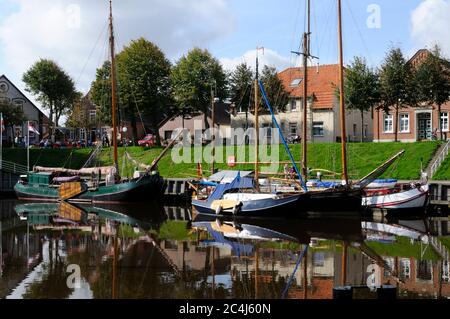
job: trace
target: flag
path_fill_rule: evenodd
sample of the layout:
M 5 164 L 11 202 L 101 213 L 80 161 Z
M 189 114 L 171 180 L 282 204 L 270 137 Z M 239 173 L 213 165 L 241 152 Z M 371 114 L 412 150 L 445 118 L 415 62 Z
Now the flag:
M 1 113 L 0 116 L 1 130 L 2 132 L 5 131 L 4 120 L 3 121 L 3 116 Z
M 34 128 L 35 127 L 31 124 L 33 123 L 28 122 L 28 131 L 31 132 L 36 133 L 34 134 L 40 135 L 39 131 Z

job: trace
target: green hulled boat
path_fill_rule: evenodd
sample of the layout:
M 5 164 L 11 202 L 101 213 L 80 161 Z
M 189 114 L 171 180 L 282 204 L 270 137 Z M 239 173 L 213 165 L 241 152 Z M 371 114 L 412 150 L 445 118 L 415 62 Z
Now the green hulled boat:
M 111 62 L 111 71 L 112 141 L 114 156 L 114 167 L 84 168 L 80 170 L 73 170 L 62 168 L 53 168 L 35 167 L 33 171 L 22 177 L 15 186 L 15 191 L 19 199 L 50 201 L 63 201 L 105 203 L 111 203 L 134 202 L 159 198 L 163 195 L 165 188 L 165 182 L 155 169 L 158 162 L 173 143 L 169 145 L 163 153 L 149 166 L 137 163 L 145 172 L 135 172 L 135 179 L 122 179 L 118 173 L 118 152 L 117 148 L 118 128 L 116 115 L 117 109 L 117 91 L 114 44 L 112 7 L 110 4 L 109 30 L 110 34 Z M 132 161 L 131 157 L 127 154 Z
M 24 200 L 35 200 L 50 201 L 54 202 L 64 200 L 75 202 L 110 203 L 137 202 L 157 198 L 163 195 L 165 188 L 165 181 L 157 172 L 147 173 L 138 178 L 129 180 L 122 180 L 114 184 L 108 185 L 93 185 L 91 181 L 83 180 L 60 183 L 53 173 L 35 172 L 30 172 L 27 176 L 23 176 L 14 187 L 17 197 Z

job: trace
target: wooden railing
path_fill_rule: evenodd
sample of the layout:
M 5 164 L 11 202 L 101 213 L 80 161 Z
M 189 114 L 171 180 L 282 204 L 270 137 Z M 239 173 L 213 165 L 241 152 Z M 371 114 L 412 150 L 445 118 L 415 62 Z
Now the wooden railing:
M 450 141 L 449 139 L 435 158 L 434 157 L 434 161 L 432 164 L 430 168 L 429 175 L 430 180 L 435 174 L 438 170 L 448 155 L 450 150 Z
M 28 170 L 27 166 L 19 164 L 12 162 L 1 160 L 0 163 L 0 170 L 11 173 L 20 175 L 23 174 L 27 174 Z

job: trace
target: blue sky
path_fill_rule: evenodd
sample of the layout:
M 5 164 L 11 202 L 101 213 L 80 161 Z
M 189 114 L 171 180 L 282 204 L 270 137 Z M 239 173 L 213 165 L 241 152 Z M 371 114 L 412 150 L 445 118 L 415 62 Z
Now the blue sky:
M 133 39 L 143 36 L 159 45 L 171 60 L 175 61 L 193 46 L 206 47 L 230 70 L 241 60 L 253 64 L 256 46 L 263 46 L 267 49 L 261 63 L 273 65 L 280 69 L 297 64 L 290 51 L 298 49 L 305 24 L 305 0 L 130 0 L 125 2 L 116 0 L 114 6 L 115 24 L 119 49 Z M 108 12 L 107 1 L 73 0 L 0 0 L 0 74 L 5 74 L 22 89 L 21 75 L 33 62 L 42 57 L 54 59 L 75 79 L 79 89 L 86 92 L 95 75 L 95 69 L 107 58 L 105 26 Z M 343 6 L 344 40 L 344 52 L 346 63 L 355 55 L 365 56 L 371 65 L 376 66 L 380 63 L 389 47 L 393 45 L 400 45 L 406 55 L 410 56 L 418 49 L 439 41 L 446 55 L 450 57 L 450 41 L 447 33 L 450 28 L 450 0 L 342 0 Z M 336 0 L 312 0 L 312 54 L 319 56 L 321 64 L 337 63 L 337 33 Z M 367 21 L 374 12 L 367 12 L 374 4 L 380 15 L 380 27 L 368 28 Z

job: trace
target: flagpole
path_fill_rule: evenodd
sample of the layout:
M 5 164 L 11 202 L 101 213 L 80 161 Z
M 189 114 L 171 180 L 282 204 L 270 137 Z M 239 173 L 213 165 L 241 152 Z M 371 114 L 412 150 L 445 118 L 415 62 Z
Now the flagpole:
M 0 113 L 0 169 L 2 169 L 3 163 L 2 153 L 3 151 L 3 130 L 4 126 L 3 117 L 2 113 Z
M 29 133 L 30 123 L 31 122 L 27 121 L 27 139 L 26 143 L 27 147 L 27 170 L 30 171 L 30 167 L 29 164 L 30 160 L 29 147 L 30 146 L 29 143 L 29 135 L 30 137 Z

